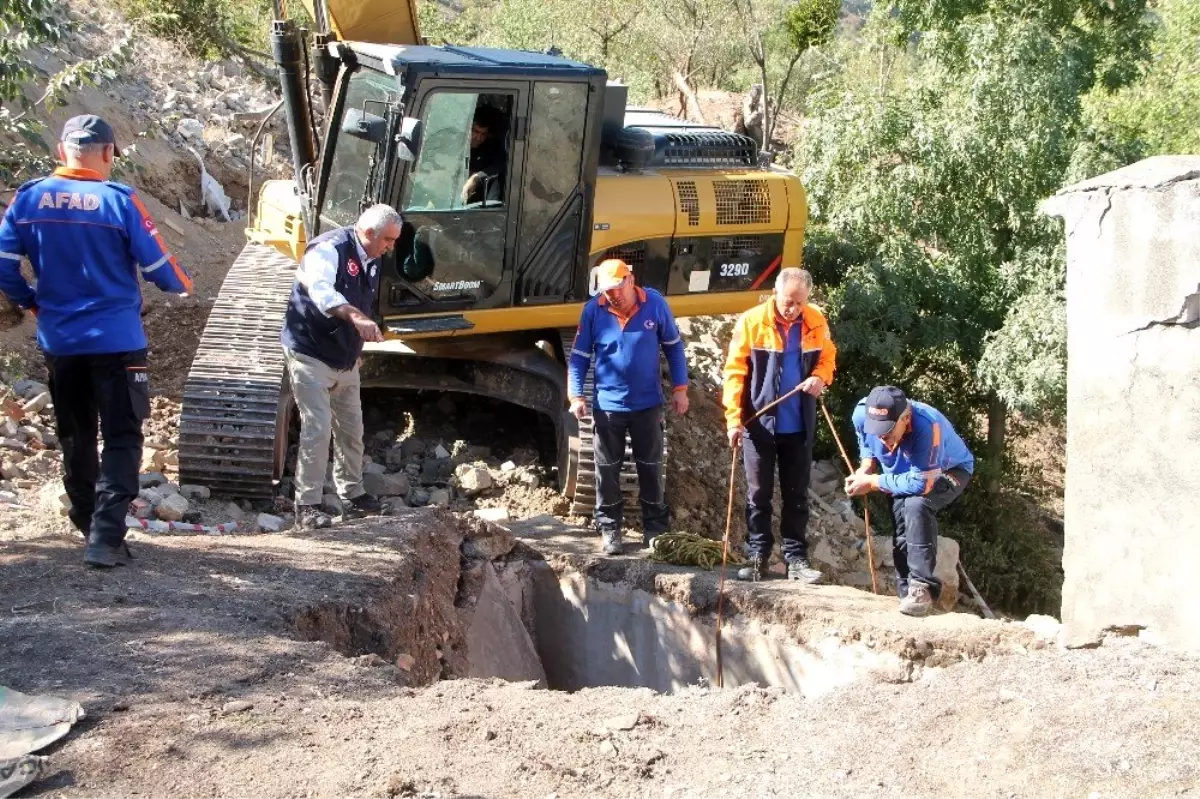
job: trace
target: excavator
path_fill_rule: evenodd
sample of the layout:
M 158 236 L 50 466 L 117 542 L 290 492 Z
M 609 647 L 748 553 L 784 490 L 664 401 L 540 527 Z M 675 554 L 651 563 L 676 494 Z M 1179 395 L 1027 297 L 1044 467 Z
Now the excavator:
M 536 411 L 557 448 L 559 489 L 571 499 L 572 513 L 591 515 L 596 483 L 591 421 L 578 422 L 566 410 L 566 357 L 598 263 L 614 256 L 630 263 L 638 284 L 660 290 L 678 317 L 738 313 L 761 301 L 778 269 L 801 265 L 808 201 L 798 176 L 772 163 L 753 138 L 629 106 L 626 87 L 608 80 L 605 70 L 550 53 L 427 44 L 420 35 L 414 0 L 303 0 L 309 19 L 289 18 L 284 0 L 276 0 L 271 42 L 292 158 L 293 180 L 265 180 L 249 217 L 247 244 L 232 266 L 217 298 L 186 380 L 179 432 L 181 479 L 230 496 L 270 497 L 284 472 L 293 408 L 279 336 L 294 272 L 308 239 L 334 227 L 351 225 L 370 204 L 387 203 L 403 214 L 403 236 L 382 264 L 375 314 L 386 342 L 367 346 L 361 371 L 363 387 L 458 392 L 503 400 Z M 631 457 L 623 487 L 637 485 Z

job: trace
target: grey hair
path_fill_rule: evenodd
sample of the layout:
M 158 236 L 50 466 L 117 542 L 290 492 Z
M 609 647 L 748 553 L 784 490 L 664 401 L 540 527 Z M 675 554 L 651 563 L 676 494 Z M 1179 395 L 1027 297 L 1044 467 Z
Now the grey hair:
M 114 145 L 107 143 L 82 143 L 67 141 L 62 142 L 65 153 L 73 158 L 79 159 L 83 157 L 102 154 L 106 148 Z
M 393 225 L 398 227 L 402 225 L 401 215 L 391 206 L 384 204 L 376 204 L 362 213 L 358 219 L 356 226 L 359 230 L 369 230 L 376 234 L 380 233 L 386 228 Z
M 776 279 L 775 284 L 775 289 L 777 292 L 781 291 L 788 285 L 796 282 L 800 282 L 806 290 L 811 290 L 813 283 L 811 275 L 807 270 L 796 267 L 789 267 L 781 270 Z

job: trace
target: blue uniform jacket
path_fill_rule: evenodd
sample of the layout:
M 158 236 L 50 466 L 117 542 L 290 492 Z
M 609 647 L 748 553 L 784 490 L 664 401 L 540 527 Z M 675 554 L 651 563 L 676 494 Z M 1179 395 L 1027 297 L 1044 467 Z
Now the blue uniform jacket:
M 16 304 L 37 314 L 39 346 L 51 355 L 84 355 L 134 351 L 148 347 L 141 319 L 142 299 L 138 273 L 165 291 L 182 294 L 192 291 L 191 280 L 168 250 L 144 204 L 131 187 L 105 180 L 92 170 L 61 168 L 49 176 L 20 186 L 0 225 L 0 290 Z M 21 258 L 30 260 L 37 287 L 31 286 L 21 274 Z
M 972 474 L 974 469 L 974 457 L 945 416 L 933 407 L 921 402 L 909 401 L 913 411 L 911 427 L 893 452 L 879 437 L 865 433 L 866 399 L 858 403 L 853 414 L 853 422 L 857 436 L 861 459 L 875 459 L 880 466 L 879 488 L 892 495 L 907 496 L 929 494 L 939 476 L 952 469 L 960 468 Z
M 594 406 L 604 411 L 613 412 L 639 411 L 662 405 L 664 401 L 660 376 L 660 348 L 666 354 L 672 384 L 675 390 L 686 390 L 688 380 L 685 350 L 673 315 L 663 295 L 652 289 L 637 288 L 639 305 L 628 318 L 622 318 L 611 308 L 602 294 L 585 304 L 569 360 L 568 385 L 570 398 L 582 398 L 584 381 L 589 367 L 594 369 Z

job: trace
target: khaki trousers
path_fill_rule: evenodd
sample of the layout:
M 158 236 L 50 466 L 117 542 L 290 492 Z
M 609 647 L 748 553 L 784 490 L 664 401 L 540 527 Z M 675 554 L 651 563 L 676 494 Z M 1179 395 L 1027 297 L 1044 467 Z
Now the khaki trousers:
M 304 505 L 317 505 L 322 502 L 332 437 L 334 457 L 334 482 L 338 495 L 346 501 L 365 494 L 362 484 L 363 440 L 363 421 L 360 397 L 360 380 L 357 366 L 345 371 L 337 370 L 314 358 L 285 349 L 293 394 L 301 416 L 301 432 L 295 479 L 296 503 Z

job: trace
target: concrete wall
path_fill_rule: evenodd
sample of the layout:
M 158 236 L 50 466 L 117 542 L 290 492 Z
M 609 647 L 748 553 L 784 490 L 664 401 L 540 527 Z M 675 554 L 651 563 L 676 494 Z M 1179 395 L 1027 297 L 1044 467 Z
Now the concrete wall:
M 637 589 L 594 581 L 574 572 L 557 575 L 547 564 L 541 564 L 534 570 L 534 596 L 537 646 L 550 688 L 569 691 L 602 686 L 646 687 L 662 692 L 672 692 L 704 680 L 715 686 L 715 625 L 711 617 L 693 617 L 682 606 Z M 913 667 L 892 653 L 829 636 L 809 646 L 797 642 L 780 626 L 762 624 L 736 615 L 723 625 L 723 671 L 725 688 L 751 683 L 802 693 L 811 698 L 864 678 L 897 682 L 909 678 Z
M 1067 235 L 1068 404 L 1063 616 L 1069 642 L 1078 645 L 1097 639 L 1106 628 L 1142 627 L 1146 636 L 1177 648 L 1200 650 L 1200 581 L 1194 571 L 1200 562 L 1200 295 L 1200 157 L 1156 157 L 1065 190 L 1046 202 L 1044 211 L 1063 218 Z

